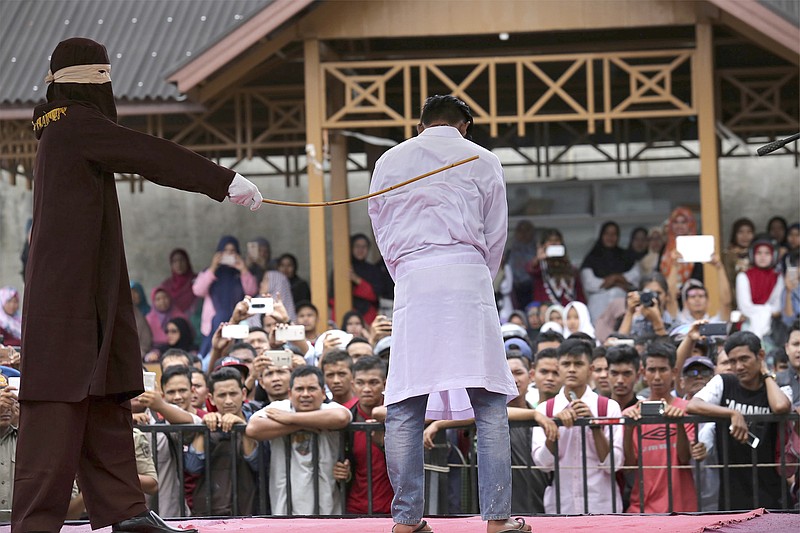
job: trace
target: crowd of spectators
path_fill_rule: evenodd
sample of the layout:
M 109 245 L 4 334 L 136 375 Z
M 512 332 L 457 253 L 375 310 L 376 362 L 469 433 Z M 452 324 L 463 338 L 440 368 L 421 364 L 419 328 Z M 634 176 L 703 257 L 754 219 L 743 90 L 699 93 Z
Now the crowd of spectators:
M 747 421 L 743 415 L 800 412 L 800 293 L 798 272 L 800 226 L 775 217 L 761 236 L 747 218 L 735 221 L 729 245 L 709 262 L 718 274 L 718 302 L 710 302 L 701 264 L 681 262 L 675 237 L 697 233 L 692 211 L 678 207 L 662 228 L 634 228 L 625 249 L 617 223 L 604 223 L 593 247 L 580 263 L 572 262 L 561 232 L 522 222 L 515 229 L 495 287 L 508 364 L 520 394 L 508 404 L 511 436 L 513 513 L 690 512 L 782 506 L 781 485 L 797 502 L 797 478 L 770 466 L 757 466 L 757 488 L 750 468 L 729 468 L 722 478 L 723 447 L 731 464 L 773 463 L 778 441 L 786 442 L 789 462 L 800 447 L 796 428 L 779 438 L 777 422 Z M 389 514 L 393 492 L 387 476 L 383 442 L 383 394 L 391 351 L 392 318 L 381 313 L 381 299 L 392 299 L 393 285 L 382 262 L 369 263 L 370 239 L 362 233 L 351 238 L 353 310 L 340 310 L 340 323 L 321 324 L 306 281 L 297 276 L 298 260 L 290 253 L 273 260 L 269 241 L 262 238 L 247 242 L 244 254 L 234 236 L 222 237 L 206 269 L 196 272 L 186 251 L 176 248 L 169 256 L 170 276 L 149 291 L 136 282 L 131 283 L 144 370 L 156 370 L 158 383 L 131 402 L 134 427 L 163 425 L 164 432 L 133 432 L 142 488 L 163 516 L 256 514 L 258 500 L 266 497 L 270 514 Z M 10 505 L 18 407 L 11 380 L 21 357 L 19 295 L 11 286 L 0 289 L 0 511 Z M 429 451 L 445 440 L 452 451 L 471 453 L 462 427 L 470 421 L 431 421 L 421 442 Z M 671 424 L 644 422 L 623 427 L 580 423 L 581 419 L 648 417 L 642 406 L 656 405 Z M 258 314 L 250 307 L 253 297 L 272 297 L 273 309 Z M 69 516 L 79 518 L 84 512 L 77 482 Z M 724 418 L 727 422 L 681 422 L 688 413 Z M 369 431 L 346 429 L 350 423 L 376 422 Z M 204 425 L 206 430 L 170 431 L 167 426 Z M 709 334 L 705 329 L 715 322 L 723 326 Z M 233 334 L 229 325 L 245 326 Z

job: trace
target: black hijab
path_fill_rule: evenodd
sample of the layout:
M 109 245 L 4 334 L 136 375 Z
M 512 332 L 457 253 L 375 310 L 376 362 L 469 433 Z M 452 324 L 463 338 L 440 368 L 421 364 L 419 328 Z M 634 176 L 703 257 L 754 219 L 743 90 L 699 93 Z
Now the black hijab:
M 359 260 L 354 257 L 351 251 L 351 266 L 356 275 L 368 282 L 371 285 L 376 296 L 381 294 L 382 288 L 382 276 L 379 268 L 365 260 Z M 370 303 L 358 298 L 354 298 L 353 303 L 353 307 L 363 315 L 369 310 Z M 353 244 L 358 240 L 366 240 L 368 248 L 371 244 L 368 237 L 361 233 L 353 235 L 350 240 L 352 250 Z
M 111 82 L 100 84 L 70 83 L 58 83 L 52 82 L 47 89 L 47 97 L 48 103 L 56 101 L 71 100 L 91 104 L 97 108 L 110 120 L 117 122 L 117 112 Z M 84 38 L 71 38 L 59 43 L 52 54 L 50 64 L 50 71 L 55 74 L 60 69 L 71 66 L 89 64 L 111 64 L 105 46 L 92 40 Z
M 596 277 L 600 278 L 604 278 L 609 275 L 627 272 L 633 265 L 635 261 L 633 257 L 625 250 L 619 247 L 618 245 L 612 248 L 606 248 L 602 242 L 602 236 L 606 229 L 611 226 L 616 228 L 618 235 L 620 234 L 619 226 L 614 222 L 610 221 L 603 224 L 600 230 L 598 238 L 593 247 L 585 258 L 580 269 L 590 268 Z

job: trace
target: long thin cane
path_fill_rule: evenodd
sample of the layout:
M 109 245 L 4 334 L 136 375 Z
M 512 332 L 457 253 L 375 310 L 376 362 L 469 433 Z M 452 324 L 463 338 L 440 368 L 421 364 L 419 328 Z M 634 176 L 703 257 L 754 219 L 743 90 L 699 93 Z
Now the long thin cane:
M 371 198 L 391 191 L 433 175 L 464 164 L 479 159 L 478 154 L 470 157 L 442 167 L 378 191 L 368 194 L 356 197 L 338 200 L 308 203 L 283 201 L 268 199 L 262 199 L 263 203 L 275 205 L 303 207 L 322 207 L 340 205 L 346 204 Z

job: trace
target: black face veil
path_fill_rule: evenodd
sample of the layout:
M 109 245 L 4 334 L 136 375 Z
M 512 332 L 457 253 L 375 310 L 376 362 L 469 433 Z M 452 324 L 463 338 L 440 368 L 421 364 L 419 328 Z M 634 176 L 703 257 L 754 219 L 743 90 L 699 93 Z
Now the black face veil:
M 54 82 L 50 83 L 47 89 L 47 102 L 52 102 L 60 100 L 72 100 L 90 103 L 98 108 L 106 117 L 115 122 L 117 121 L 117 112 L 111 82 L 101 84 L 93 83 L 62 83 Z M 84 38 L 71 38 L 59 43 L 52 54 L 50 64 L 50 71 L 55 74 L 61 69 L 77 65 L 110 64 L 105 46 L 92 40 Z

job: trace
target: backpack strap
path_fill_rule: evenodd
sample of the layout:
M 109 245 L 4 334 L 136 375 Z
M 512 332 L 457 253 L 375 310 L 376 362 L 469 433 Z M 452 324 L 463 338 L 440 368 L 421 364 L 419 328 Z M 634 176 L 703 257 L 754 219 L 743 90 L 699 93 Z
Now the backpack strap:
M 551 398 L 546 401 L 546 415 L 548 418 L 552 418 L 554 409 L 555 397 Z
M 598 417 L 606 417 L 608 410 L 608 397 L 602 396 L 604 395 L 599 395 L 598 400 Z

